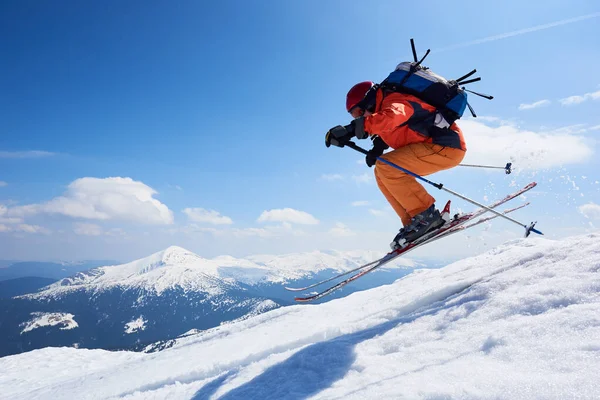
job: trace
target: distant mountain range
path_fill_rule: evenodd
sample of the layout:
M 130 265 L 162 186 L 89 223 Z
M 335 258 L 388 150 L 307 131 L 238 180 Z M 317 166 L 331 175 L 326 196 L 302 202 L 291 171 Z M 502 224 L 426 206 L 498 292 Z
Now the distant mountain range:
M 17 262 L 19 261 L 13 260 L 1 260 L 0 258 L 0 269 L 5 268 Z
M 47 346 L 67 346 L 110 349 L 134 348 L 139 349 L 156 342 L 164 343 L 187 332 L 203 330 L 293 303 L 293 294 L 282 289 L 287 284 L 303 285 L 355 267 L 376 258 L 378 254 L 367 252 L 317 252 L 276 256 L 254 256 L 242 259 L 226 256 L 206 259 L 179 247 L 174 246 L 145 258 L 121 265 L 104 266 L 76 272 L 34 292 L 10 299 L 0 298 L 0 337 L 5 338 L 0 344 L 0 357 Z M 354 291 L 388 283 L 410 272 L 416 263 L 403 259 L 403 268 L 391 267 L 360 281 L 360 286 L 351 286 L 326 300 L 346 295 Z M 44 282 L 37 280 L 13 280 L 8 282 L 34 287 Z
M 27 261 L 14 262 L 5 260 L 0 262 L 0 281 L 25 277 L 35 277 L 48 278 L 56 280 L 70 276 L 78 272 L 101 266 L 117 264 L 111 260 L 97 260 L 70 262 L 49 262 Z
M 8 299 L 13 297 L 35 292 L 44 287 L 56 282 L 57 279 L 37 277 L 23 277 L 0 281 L 0 298 L 4 298 Z

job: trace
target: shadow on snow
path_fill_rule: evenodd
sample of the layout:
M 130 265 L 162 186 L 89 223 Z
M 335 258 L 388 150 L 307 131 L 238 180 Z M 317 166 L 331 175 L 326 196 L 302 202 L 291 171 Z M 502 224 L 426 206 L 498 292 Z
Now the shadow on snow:
M 270 367 L 251 380 L 217 398 L 221 400 L 272 399 L 300 400 L 310 397 L 329 387 L 342 378 L 351 370 L 356 357 L 354 349 L 357 344 L 370 339 L 384 334 L 397 326 L 411 322 L 423 316 L 435 314 L 443 310 L 472 302 L 476 303 L 483 300 L 481 296 L 473 294 L 456 301 L 451 301 L 470 288 L 467 286 L 442 300 L 432 303 L 410 313 L 367 329 L 349 334 L 339 336 L 329 340 L 312 344 L 300 350 L 287 359 Z M 204 386 L 194 395 L 193 400 L 206 400 L 215 394 L 218 390 L 234 373 L 230 372 L 215 379 Z M 474 306 L 471 311 L 478 308 Z

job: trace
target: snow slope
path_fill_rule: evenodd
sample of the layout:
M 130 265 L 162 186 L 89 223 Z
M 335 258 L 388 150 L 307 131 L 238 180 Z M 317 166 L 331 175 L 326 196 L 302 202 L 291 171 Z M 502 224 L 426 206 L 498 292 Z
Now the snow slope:
M 596 399 L 600 398 L 598 375 L 600 368 L 600 233 L 556 241 L 534 238 L 510 242 L 482 255 L 457 262 L 440 269 L 419 270 L 389 285 L 357 293 L 324 304 L 281 308 L 244 320 L 183 338 L 172 348 L 153 354 L 65 348 L 49 348 L 0 359 L 0 392 L 5 399 L 93 399 L 306 399 Z

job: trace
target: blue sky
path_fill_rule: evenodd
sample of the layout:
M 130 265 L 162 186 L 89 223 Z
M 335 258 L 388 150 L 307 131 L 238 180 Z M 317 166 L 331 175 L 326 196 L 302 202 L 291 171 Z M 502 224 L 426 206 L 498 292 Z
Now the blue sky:
M 444 1 L 414 2 L 379 1 L 375 6 L 356 1 L 252 2 L 138 1 L 74 2 L 11 1 L 0 4 L 1 53 L 0 108 L 3 116 L 0 140 L 0 259 L 136 258 L 175 244 L 207 256 L 363 248 L 385 251 L 400 224 L 374 183 L 373 172 L 352 149 L 325 148 L 322 137 L 331 126 L 350 122 L 344 106 L 347 89 L 362 80 L 382 81 L 397 63 L 411 58 L 409 39 L 413 36 L 420 54 L 432 48 L 426 64 L 439 74 L 454 79 L 476 67 L 483 80 L 470 88 L 495 95 L 493 102 L 472 96 L 471 103 L 481 118 L 462 120 L 469 150 L 466 162 L 500 165 L 513 160 L 516 172 L 508 177 L 501 172 L 460 167 L 430 177 L 480 202 L 489 201 L 535 179 L 540 187 L 526 199 L 533 204 L 514 216 L 523 221 L 535 220 L 551 239 L 596 228 L 600 221 L 600 182 L 596 138 L 600 132 L 600 80 L 595 73 L 600 62 L 600 6 L 590 1 L 507 2 L 491 4 L 474 1 L 455 2 L 450 8 Z M 522 234 L 520 227 L 499 221 L 481 230 L 438 244 L 434 256 L 442 259 L 469 255 Z M 469 204 L 453 198 L 454 208 L 471 209 Z M 440 204 L 449 197 L 431 188 Z

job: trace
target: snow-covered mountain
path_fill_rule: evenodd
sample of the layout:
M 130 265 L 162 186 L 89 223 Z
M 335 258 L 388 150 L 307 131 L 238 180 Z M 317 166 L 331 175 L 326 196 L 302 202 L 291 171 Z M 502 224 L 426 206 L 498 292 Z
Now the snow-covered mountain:
M 280 255 L 257 255 L 242 259 L 226 256 L 222 256 L 211 259 L 206 259 L 180 247 L 172 246 L 165 250 L 127 264 L 102 267 L 79 273 L 55 283 L 41 292 L 30 296 L 34 298 L 42 298 L 59 296 L 84 287 L 97 292 L 118 286 L 136 287 L 154 291 L 159 294 L 168 288 L 179 287 L 189 290 L 205 290 L 218 289 L 207 283 L 216 278 L 231 283 L 250 285 L 277 283 L 286 283 L 300 279 L 314 276 L 324 271 L 332 272 L 341 272 L 381 257 L 380 253 L 364 251 L 335 252 L 337 251 L 303 253 Z M 409 258 L 396 261 L 396 266 L 413 268 L 419 264 Z
M 212 295 L 222 294 L 228 290 L 231 286 L 237 283 L 233 280 L 222 280 L 216 272 L 214 265 L 198 256 L 180 247 L 173 246 L 144 258 L 125 264 L 101 267 L 78 273 L 54 283 L 38 293 L 27 295 L 28 298 L 35 299 L 57 298 L 83 289 L 91 293 L 99 293 L 119 288 L 126 288 L 130 290 L 138 290 L 159 295 L 168 290 L 180 289 L 186 292 L 199 291 Z
M 126 264 L 105 266 L 78 273 L 49 285 L 38 292 L 3 301 L 0 317 L 0 334 L 9 339 L 0 343 L 0 356 L 48 346 L 69 346 L 107 349 L 141 347 L 157 341 L 168 341 L 192 329 L 208 329 L 229 321 L 241 319 L 292 303 L 293 295 L 282 288 L 284 284 L 291 282 L 301 285 L 308 281 L 350 269 L 378 257 L 374 252 L 319 252 L 271 256 L 262 255 L 241 259 L 225 256 L 207 260 L 180 247 L 173 246 L 152 255 Z M 361 282 L 362 287 L 376 286 L 382 280 L 389 282 L 410 272 L 415 263 L 407 259 Z M 71 329 L 64 329 L 63 323 L 47 323 L 60 320 L 59 315 L 69 315 Z M 341 296 L 362 288 L 356 286 L 335 295 Z
M 203 399 L 502 399 L 600 399 L 598 376 L 600 368 L 600 234 L 590 234 L 557 241 L 535 238 L 512 241 L 482 255 L 457 262 L 440 269 L 419 270 L 394 283 L 318 305 L 285 307 L 178 339 L 173 347 L 157 353 L 49 348 L 0 359 L 0 391 L 6 399 L 52 398 Z

